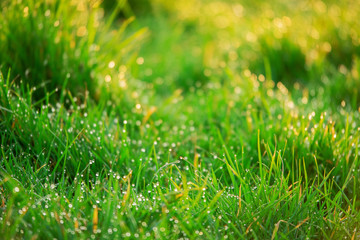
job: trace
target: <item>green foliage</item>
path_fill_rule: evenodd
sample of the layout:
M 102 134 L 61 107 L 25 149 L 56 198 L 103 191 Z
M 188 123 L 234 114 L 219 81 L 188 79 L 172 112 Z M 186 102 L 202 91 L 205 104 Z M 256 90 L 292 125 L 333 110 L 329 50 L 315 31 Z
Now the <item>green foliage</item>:
M 327 56 L 327 60 L 338 68 L 341 64 L 347 68 L 351 68 L 355 57 L 360 57 L 360 45 L 356 45 L 354 44 L 357 40 L 348 35 L 343 29 L 335 29 L 329 33 L 328 40 L 331 44 L 331 48 L 332 48 L 330 52 Z
M 116 0 L 118 1 L 112 0 L 102 0 L 102 5 L 105 11 L 106 12 L 111 14 L 111 13 L 118 3 L 125 5 L 124 6 L 121 12 L 117 16 L 124 18 L 129 17 L 134 15 L 138 16 L 151 15 L 152 11 L 152 6 L 151 1 L 147 0 Z
M 238 239 L 358 239 L 360 219 L 360 142 L 359 76 L 360 66 L 356 51 L 359 33 L 352 21 L 360 10 L 359 4 L 314 1 L 307 2 L 277 1 L 273 3 L 245 1 L 241 6 L 237 1 L 195 0 L 170 1 L 162 0 L 151 1 L 153 14 L 141 15 L 140 1 L 117 1 L 116 9 L 102 10 L 100 1 L 41 1 L 1 1 L 0 30 L 0 64 L 4 70 L 0 77 L 0 235 L 4 239 Z M 351 41 L 341 41 L 343 34 L 332 30 L 339 24 Z M 145 35 L 148 27 L 150 34 L 140 48 L 134 48 Z M 138 18 L 130 25 L 134 18 L 123 18 L 135 14 L 128 9 L 133 9 Z M 87 30 L 83 36 L 79 36 L 82 25 Z
M 82 1 L 76 2 L 68 0 L 56 0 L 39 2 L 31 0 L 23 1 L 2 1 L 1 6 L 0 26 L 2 30 L 0 34 L 0 61 L 4 70 L 12 68 L 12 77 L 18 77 L 33 87 L 41 88 L 34 94 L 37 100 L 45 97 L 46 93 L 62 87 L 65 81 L 69 81 L 68 87 L 72 94 L 77 96 L 81 95 L 84 97 L 86 91 L 89 91 L 92 97 L 97 98 L 99 93 L 99 84 L 105 76 L 108 62 L 103 61 L 109 59 L 119 64 L 125 64 L 126 53 L 136 41 L 127 42 L 123 34 L 123 28 L 111 31 L 114 16 L 110 16 L 107 20 L 103 18 L 103 10 L 99 7 L 100 1 Z M 116 5 L 112 11 L 114 15 L 120 10 L 121 5 Z
M 291 87 L 297 82 L 303 83 L 308 80 L 308 76 L 306 68 L 306 58 L 300 47 L 293 43 L 289 39 L 285 38 L 277 39 L 273 37 L 264 37 L 259 40 L 260 47 L 261 51 L 259 55 L 259 59 L 255 62 L 250 64 L 249 69 L 253 72 L 257 74 L 264 74 L 267 78 L 272 79 L 276 82 L 282 81 L 286 86 Z

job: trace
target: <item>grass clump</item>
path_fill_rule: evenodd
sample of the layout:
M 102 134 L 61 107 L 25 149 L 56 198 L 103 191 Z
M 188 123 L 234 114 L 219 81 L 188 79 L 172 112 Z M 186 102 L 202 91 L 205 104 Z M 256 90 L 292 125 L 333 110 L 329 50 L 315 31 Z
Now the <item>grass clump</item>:
M 119 65 L 126 64 L 127 52 L 136 41 L 126 41 L 123 30 L 126 23 L 117 30 L 113 29 L 114 17 L 123 7 L 119 2 L 112 11 L 112 16 L 105 19 L 103 10 L 100 6 L 101 1 L 80 1 L 58 0 L 41 2 L 30 0 L 22 1 L 5 1 L 1 2 L 2 13 L 0 19 L 0 26 L 2 30 L 0 36 L 0 59 L 3 70 L 12 69 L 12 78 L 17 77 L 23 80 L 31 87 L 36 87 L 40 89 L 34 93 L 37 100 L 45 97 L 46 93 L 63 86 L 65 81 L 69 81 L 68 88 L 75 96 L 82 92 L 82 98 L 88 90 L 93 98 L 98 98 L 100 82 L 105 80 L 106 75 L 110 73 L 108 66 L 109 62 L 103 62 L 110 59 Z
M 265 37 L 259 40 L 260 44 L 261 52 L 262 59 L 260 59 L 256 62 L 251 64 L 249 69 L 253 72 L 257 74 L 262 74 L 268 78 L 268 79 L 272 79 L 276 82 L 282 82 L 286 84 L 286 86 L 291 87 L 296 83 L 302 83 L 308 79 L 306 67 L 306 57 L 300 48 L 300 47 L 293 43 L 288 39 L 284 38 L 277 40 L 273 37 L 269 39 Z

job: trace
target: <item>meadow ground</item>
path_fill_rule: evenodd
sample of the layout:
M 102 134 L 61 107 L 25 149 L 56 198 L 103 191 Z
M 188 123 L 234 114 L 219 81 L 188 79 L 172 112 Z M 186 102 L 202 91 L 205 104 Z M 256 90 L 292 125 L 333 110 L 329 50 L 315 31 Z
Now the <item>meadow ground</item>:
M 115 1 L 79 0 L 17 1 L 5 0 L 0 2 L 0 187 L 0 239 L 284 239 L 360 239 L 360 74 L 360 26 L 356 20 L 360 13 L 360 1 L 284 1 L 186 0 L 178 1 L 156 0 L 123 0 Z

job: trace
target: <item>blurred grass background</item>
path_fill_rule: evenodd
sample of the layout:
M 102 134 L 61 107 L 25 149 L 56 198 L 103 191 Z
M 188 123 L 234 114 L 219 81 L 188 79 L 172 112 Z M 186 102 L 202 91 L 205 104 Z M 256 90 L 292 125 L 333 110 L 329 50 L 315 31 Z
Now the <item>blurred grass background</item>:
M 166 94 L 168 89 L 180 88 L 187 92 L 214 81 L 219 83 L 219 76 L 223 75 L 227 67 L 236 72 L 248 70 L 257 75 L 262 75 L 276 83 L 281 82 L 291 90 L 295 86 L 314 88 L 326 88 L 337 103 L 343 100 L 351 101 L 350 97 L 358 96 L 359 82 L 358 70 L 359 44 L 359 25 L 354 21 L 359 11 L 359 3 L 355 1 L 344 1 L 340 3 L 335 1 L 275 1 L 271 3 L 264 1 L 251 2 L 247 1 L 195 1 L 187 0 L 174 3 L 159 0 L 144 3 L 140 0 L 137 18 L 140 25 L 149 27 L 151 33 L 148 41 L 142 47 L 139 54 L 144 57 L 144 63 L 141 67 L 142 71 L 134 70 L 133 74 L 144 81 L 154 83 L 154 87 L 159 90 L 159 94 Z M 136 10 L 138 1 L 130 1 Z M 145 7 L 149 10 L 144 14 L 141 7 Z M 330 82 L 324 80 L 331 78 Z M 156 84 L 156 79 L 161 84 Z
M 161 0 L 77 1 L 55 1 L 38 2 L 26 0 L 21 4 L 11 1 L 2 1 L 1 31 L 0 40 L 2 69 L 12 68 L 12 76 L 19 76 L 33 86 L 43 86 L 43 91 L 36 91 L 40 97 L 48 90 L 61 87 L 66 78 L 70 77 L 69 82 L 73 93 L 83 92 L 88 89 L 94 97 L 100 83 L 111 81 L 118 88 L 126 84 L 118 77 L 123 75 L 119 69 L 120 64 L 128 67 L 133 77 L 151 85 L 157 95 L 169 95 L 178 89 L 188 92 L 208 84 L 219 83 L 223 84 L 226 80 L 226 69 L 236 72 L 248 70 L 252 73 L 263 76 L 276 83 L 281 82 L 288 88 L 325 88 L 337 103 L 343 100 L 352 101 L 355 109 L 359 92 L 359 26 L 355 20 L 359 11 L 359 2 L 350 0 L 340 2 L 332 1 L 275 1 L 271 3 L 264 1 L 251 2 L 247 1 L 184 0 L 175 3 Z M 135 17 L 136 18 L 124 32 L 124 27 Z M 108 67 L 114 64 L 117 68 L 114 72 Z M 131 41 L 145 37 L 146 41 Z M 142 26 L 145 31 L 138 31 Z

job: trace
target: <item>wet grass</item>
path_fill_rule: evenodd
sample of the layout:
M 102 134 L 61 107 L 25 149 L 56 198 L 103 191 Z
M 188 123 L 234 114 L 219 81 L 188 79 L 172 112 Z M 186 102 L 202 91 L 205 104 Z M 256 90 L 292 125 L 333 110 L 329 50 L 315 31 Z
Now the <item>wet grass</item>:
M 92 28 L 96 36 L 92 41 L 87 33 L 80 39 L 73 30 L 83 26 L 64 21 L 69 38 L 61 38 L 63 47 L 76 41 L 74 49 L 82 52 L 78 56 L 51 43 L 58 30 L 52 28 L 53 35 L 35 31 L 31 42 L 43 37 L 48 44 L 30 44 L 34 48 L 29 50 L 21 31 L 31 31 L 29 18 L 21 16 L 22 26 L 14 25 L 15 9 L 22 9 L 33 0 L 15 4 L 9 1 L 0 18 L 8 21 L 0 23 L 1 29 L 12 29 L 0 32 L 2 73 L 0 77 L 0 232 L 3 239 L 137 239 L 335 239 L 359 239 L 360 209 L 359 191 L 360 179 L 359 147 L 360 143 L 359 76 L 360 66 L 356 51 L 348 50 L 357 48 L 359 29 L 349 20 L 360 8 L 359 4 L 331 3 L 313 2 L 300 4 L 303 12 L 299 15 L 292 12 L 292 3 L 277 2 L 270 8 L 264 1 L 254 5 L 244 1 L 242 5 L 231 1 L 179 1 L 170 6 L 167 1 L 157 0 L 152 3 L 152 12 L 139 17 L 130 25 L 123 18 L 132 12 L 142 12 L 142 8 L 128 10 L 138 5 L 119 1 L 119 12 L 107 14 L 97 4 L 94 11 L 84 12 L 90 16 L 97 11 L 105 13 L 98 26 L 109 22 L 109 28 Z M 43 60 L 32 55 L 38 52 L 42 48 L 56 68 L 44 67 Z M 69 53 L 74 64 L 57 61 L 58 53 Z M 40 21 L 51 26 L 53 22 L 37 14 L 29 12 L 35 22 Z M 91 77 L 78 70 L 78 65 L 91 59 L 95 61 L 85 66 Z M 333 29 L 339 22 L 350 35 L 340 35 Z M 329 15 L 326 28 L 316 28 L 323 20 L 324 10 Z M 96 54 L 90 54 L 87 44 L 100 46 Z M 50 2 L 36 6 L 39 12 L 51 6 Z M 19 64 L 20 58 L 11 54 L 34 60 L 29 63 Z M 55 6 L 66 4 L 67 0 L 54 1 Z M 305 24 L 304 33 L 299 32 L 297 27 Z M 348 36 L 342 46 L 341 36 Z M 87 80 L 93 91 L 84 86 Z M 65 8 L 61 10 L 69 13 L 74 10 Z M 145 35 L 147 40 L 138 45 Z M 37 75 L 26 75 L 30 71 Z

